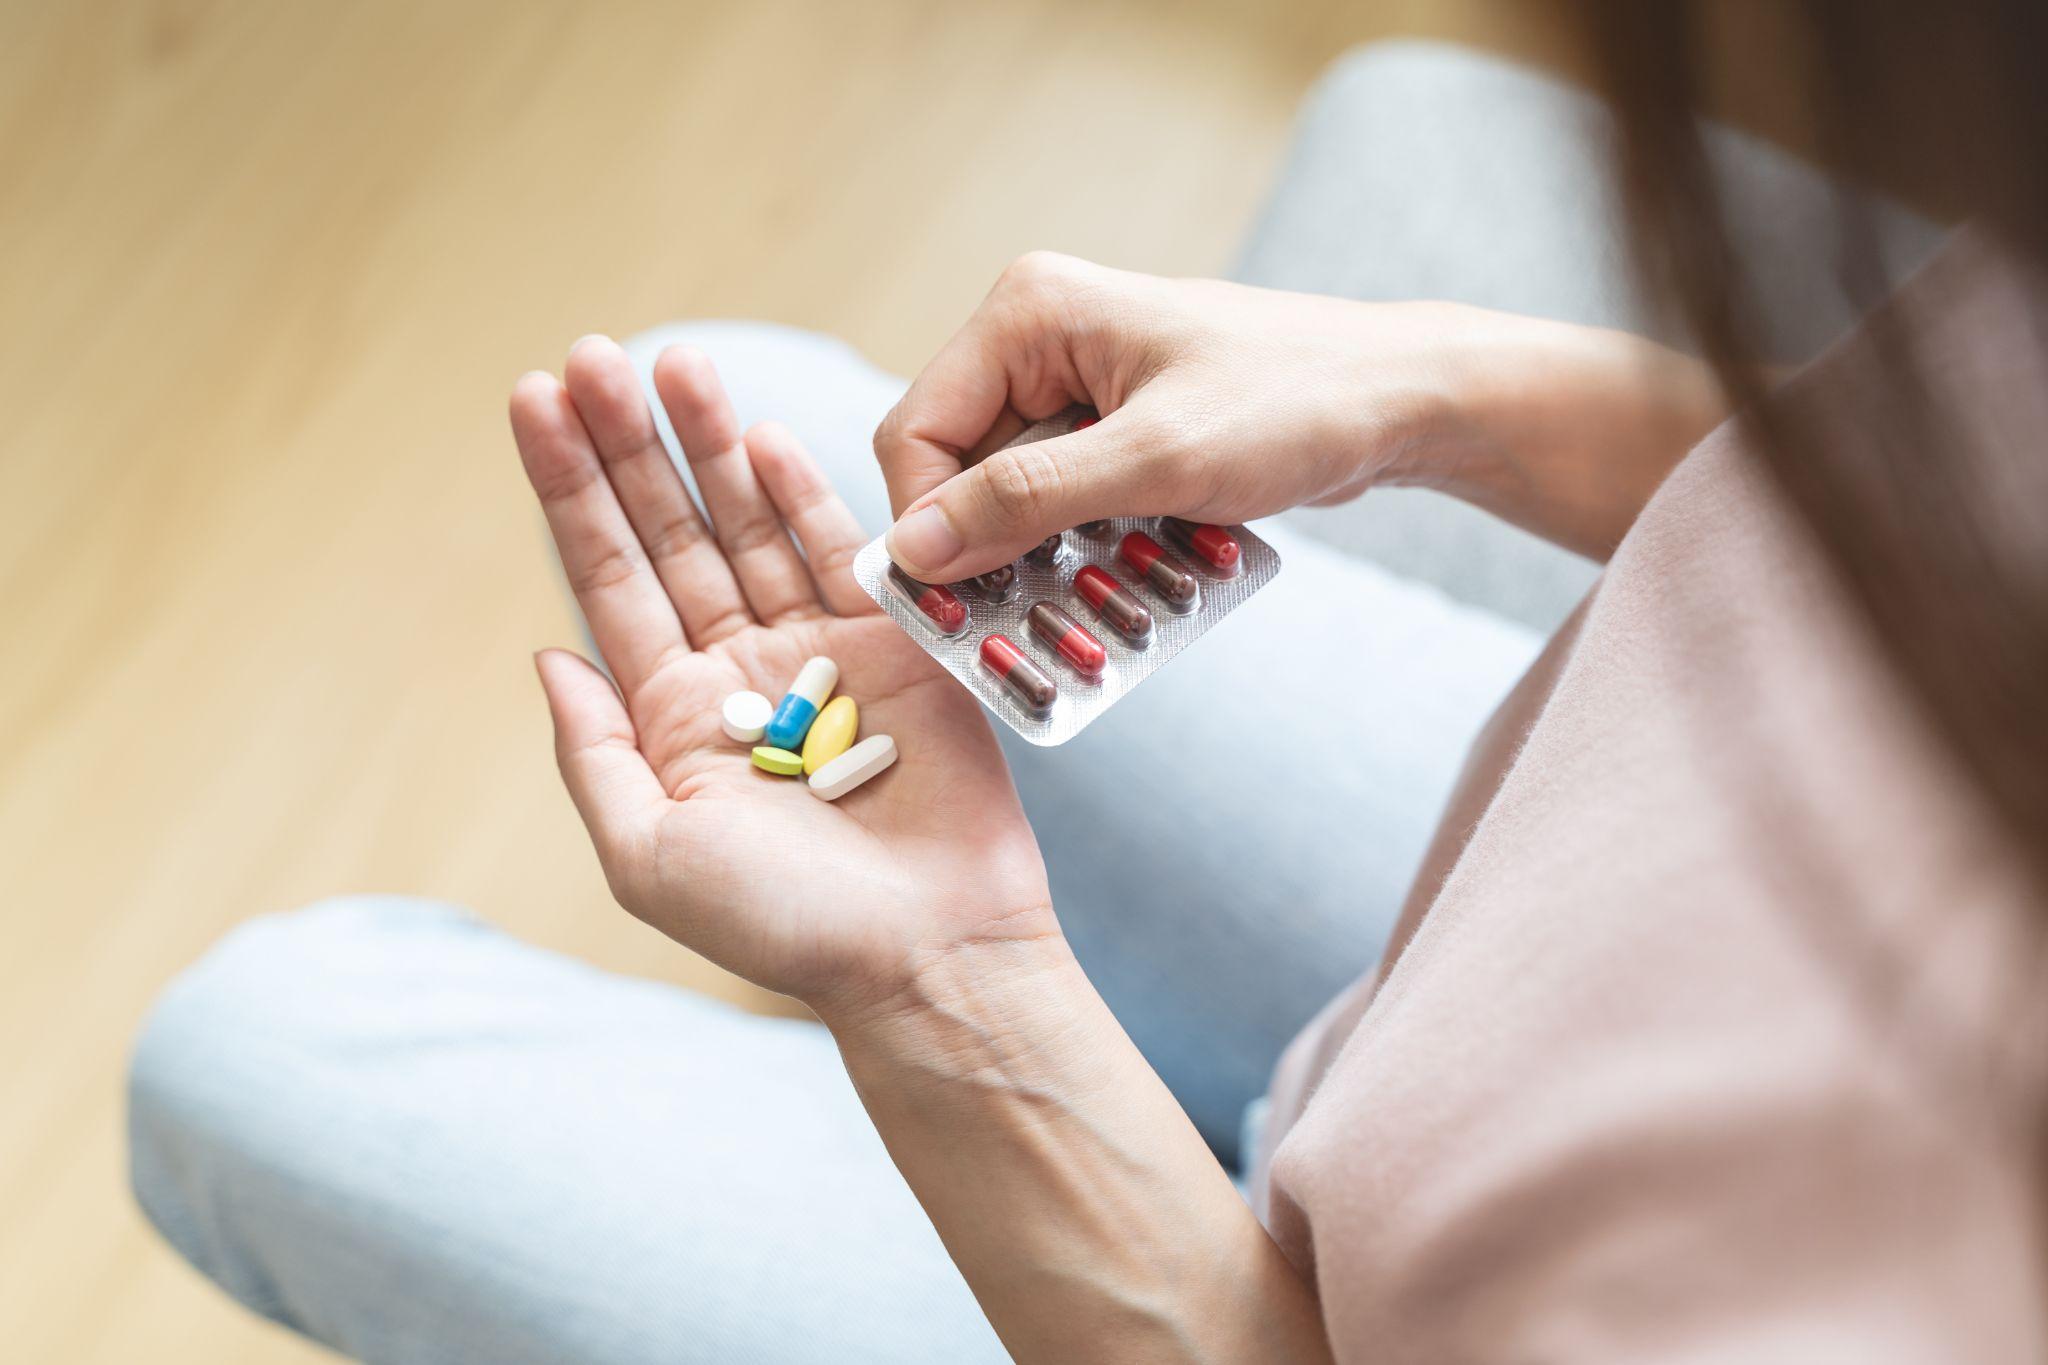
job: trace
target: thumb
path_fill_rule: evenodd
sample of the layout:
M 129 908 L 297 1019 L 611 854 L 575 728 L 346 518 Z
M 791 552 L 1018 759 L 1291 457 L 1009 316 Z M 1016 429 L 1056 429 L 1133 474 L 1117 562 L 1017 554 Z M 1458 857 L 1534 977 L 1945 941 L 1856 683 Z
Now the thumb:
M 564 782 L 615 888 L 632 849 L 644 844 L 661 807 L 666 804 L 666 792 L 636 744 L 634 728 L 625 707 L 610 681 L 592 665 L 568 651 L 550 648 L 534 657 L 554 725 L 557 759 Z
M 890 529 L 886 542 L 891 558 L 911 576 L 925 582 L 949 582 L 988 571 L 1016 559 L 1048 537 L 1092 518 L 1150 512 L 1157 493 L 1145 487 L 1134 455 L 1118 437 L 1118 425 L 1113 417 L 1060 437 L 1001 449 L 952 477 L 912 504 Z

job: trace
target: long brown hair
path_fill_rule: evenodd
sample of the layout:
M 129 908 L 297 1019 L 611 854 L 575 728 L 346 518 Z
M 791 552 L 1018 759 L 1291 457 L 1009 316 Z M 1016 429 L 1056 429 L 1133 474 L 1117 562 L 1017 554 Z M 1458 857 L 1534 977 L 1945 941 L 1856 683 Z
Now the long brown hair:
M 1618 118 L 1618 170 L 1643 283 L 1676 305 L 1751 430 L 1753 449 L 1820 546 L 1922 714 L 2048 888 L 2048 553 L 2022 553 L 1987 524 L 1982 459 L 1961 459 L 1962 433 L 1914 374 L 1910 345 L 1878 346 L 1889 370 L 1884 407 L 1848 433 L 1801 429 L 1773 405 L 1762 359 L 1762 307 L 1730 245 L 1729 212 L 1703 146 L 1697 117 L 1718 79 L 1714 56 L 1728 54 L 1732 11 L 1769 21 L 1770 43 L 1736 53 L 1745 72 L 1767 67 L 1807 141 L 1831 171 L 1868 187 L 1911 183 L 1941 210 L 1982 223 L 2030 271 L 2048 265 L 2048 7 L 2035 0 L 1785 0 L 1773 6 L 1729 6 L 1716 0 L 1580 0 L 1572 9 Z M 1846 273 L 1853 295 L 1873 300 L 1888 288 L 1863 200 L 1843 195 L 1835 241 L 1814 245 Z M 1990 459 L 2034 466 L 2048 456 L 2048 432 L 2032 432 L 2033 447 L 1989 452 Z M 2035 340 L 2048 352 L 2048 320 L 2035 316 Z M 2034 508 L 2034 524 L 2048 537 L 2048 508 Z

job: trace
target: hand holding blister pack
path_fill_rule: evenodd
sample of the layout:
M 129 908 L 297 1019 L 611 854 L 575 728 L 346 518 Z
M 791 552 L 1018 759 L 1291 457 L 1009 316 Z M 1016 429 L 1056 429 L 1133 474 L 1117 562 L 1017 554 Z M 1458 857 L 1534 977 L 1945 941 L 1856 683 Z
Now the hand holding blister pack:
M 853 565 L 858 582 L 925 650 L 1027 741 L 1048 747 L 1070 739 L 1244 602 L 1279 571 L 1279 558 L 1271 546 L 1241 526 L 1211 526 L 1162 517 L 1126 517 L 1086 523 L 1047 540 L 1014 564 L 953 584 L 927 584 L 911 579 L 890 560 L 882 537 L 863 547 Z M 1086 409 L 1074 408 L 1025 429 L 1012 446 L 1064 435 L 1095 420 Z

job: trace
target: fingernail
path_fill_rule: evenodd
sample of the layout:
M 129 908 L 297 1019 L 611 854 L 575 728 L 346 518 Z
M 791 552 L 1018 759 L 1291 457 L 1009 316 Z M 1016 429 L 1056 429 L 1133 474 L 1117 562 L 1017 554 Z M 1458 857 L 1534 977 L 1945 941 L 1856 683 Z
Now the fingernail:
M 964 547 L 964 542 L 939 504 L 933 503 L 908 513 L 891 528 L 885 544 L 892 557 L 907 571 L 915 575 L 921 571 L 937 571 L 958 557 Z
M 573 352 L 588 343 L 597 342 L 611 344 L 611 340 L 606 334 L 594 332 L 585 335 L 577 339 L 569 349 Z

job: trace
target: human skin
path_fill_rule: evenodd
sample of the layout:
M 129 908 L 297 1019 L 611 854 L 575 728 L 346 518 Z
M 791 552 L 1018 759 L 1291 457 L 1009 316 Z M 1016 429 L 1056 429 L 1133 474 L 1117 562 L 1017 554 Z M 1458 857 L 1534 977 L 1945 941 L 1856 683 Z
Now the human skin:
M 1725 415 L 1725 404 L 1706 366 L 1667 348 L 1624 333 L 1441 303 L 1371 303 L 1118 271 L 1052 253 L 1031 253 L 1013 264 L 882 423 L 874 442 L 899 519 L 888 534 L 891 555 L 914 577 L 949 582 L 1011 560 L 1050 534 L 1099 516 L 1169 514 L 1222 524 L 1355 497 L 1374 485 L 1426 486 L 1457 496 L 1570 549 L 1604 560 L 1674 462 Z M 1103 420 L 1065 437 L 998 450 L 1025 425 L 1077 403 L 1097 408 Z
M 632 913 L 738 975 L 803 1000 L 832 1031 L 867 1110 L 1005 1345 L 1020 1361 L 1315 1360 L 1329 1357 L 1315 1292 L 1278 1250 L 1081 971 L 1061 933 L 1038 852 L 985 715 L 853 582 L 860 529 L 789 431 L 769 423 L 742 433 L 707 357 L 676 348 L 656 362 L 656 387 L 691 464 L 713 532 L 667 458 L 629 361 L 611 341 L 588 337 L 570 352 L 563 381 L 539 372 L 520 379 L 510 405 L 516 442 L 611 680 L 566 650 L 537 655 L 562 773 L 618 899 Z M 1051 532 L 1097 516 L 1166 513 L 1231 522 L 1394 482 L 1441 487 L 1578 550 L 1604 555 L 1681 452 L 1721 417 L 1719 401 L 1698 365 L 1632 337 L 1442 305 L 1370 305 L 1118 273 L 1057 256 L 1022 259 L 920 377 L 875 437 L 899 519 L 890 549 L 917 577 L 944 582 L 1006 562 Z M 719 728 L 719 702 L 740 687 L 777 697 L 811 654 L 832 656 L 869 732 L 894 735 L 902 756 L 891 771 L 836 804 L 756 770 Z M 1025 424 L 1074 403 L 1094 405 L 1105 419 L 1070 437 L 992 455 Z

